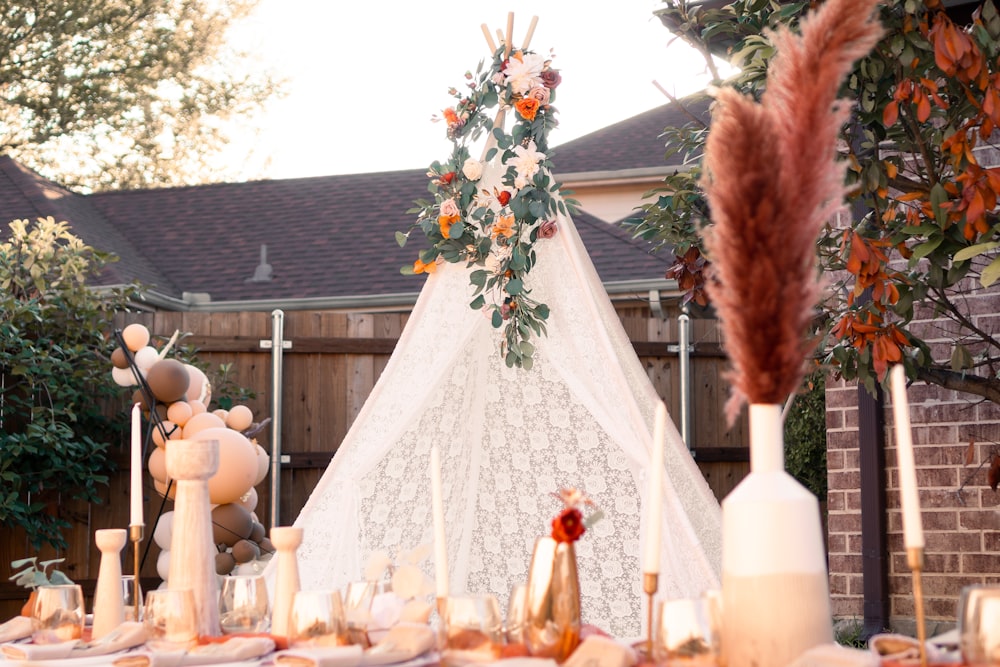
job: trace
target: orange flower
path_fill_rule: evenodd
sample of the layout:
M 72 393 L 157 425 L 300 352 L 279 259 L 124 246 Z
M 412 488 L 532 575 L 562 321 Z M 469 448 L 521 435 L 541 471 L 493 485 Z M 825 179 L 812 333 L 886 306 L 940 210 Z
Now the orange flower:
M 451 107 L 443 110 L 444 119 L 449 126 L 454 125 L 459 123 L 459 119 L 455 111 Z
M 530 98 L 523 98 L 515 103 L 515 108 L 519 114 L 525 119 L 529 121 L 534 120 L 538 111 L 540 104 L 537 99 L 529 97 Z
M 414 263 L 413 268 L 415 274 L 425 273 L 430 274 L 435 272 L 437 268 L 437 264 L 436 261 L 425 263 L 418 258 Z
M 515 219 L 513 215 L 504 216 L 502 214 L 492 226 L 491 236 L 495 239 L 499 236 L 503 236 L 508 239 L 512 237 L 514 233 L 513 227 Z
M 577 541 L 586 531 L 583 521 L 582 513 L 575 508 L 565 508 L 552 522 L 552 537 L 555 541 L 564 543 Z
M 441 215 L 438 219 L 441 233 L 444 238 L 450 238 L 450 229 L 453 224 L 459 221 L 460 216 L 456 215 Z

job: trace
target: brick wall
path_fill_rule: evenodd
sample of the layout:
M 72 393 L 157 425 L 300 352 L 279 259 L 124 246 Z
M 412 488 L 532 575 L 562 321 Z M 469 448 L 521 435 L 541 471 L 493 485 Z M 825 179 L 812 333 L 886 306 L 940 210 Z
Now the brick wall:
M 1000 494 L 988 488 L 986 468 L 979 465 L 1000 442 L 1000 406 L 968 395 L 916 382 L 908 390 L 915 459 L 926 545 L 923 582 L 928 625 L 953 623 L 962 586 L 975 583 L 1000 583 Z M 840 618 L 863 618 L 863 603 L 857 385 L 832 379 L 827 383 L 829 553 L 830 585 L 834 615 Z M 905 626 L 915 616 L 911 576 L 903 545 L 893 417 L 888 394 L 884 401 L 886 477 L 886 498 L 890 619 L 894 627 Z M 974 296 L 969 306 L 980 327 L 997 332 L 1000 293 L 996 289 Z M 938 357 L 949 358 L 954 339 L 950 324 L 928 320 L 919 325 Z M 965 461 L 970 441 L 974 442 L 974 461 L 968 466 Z

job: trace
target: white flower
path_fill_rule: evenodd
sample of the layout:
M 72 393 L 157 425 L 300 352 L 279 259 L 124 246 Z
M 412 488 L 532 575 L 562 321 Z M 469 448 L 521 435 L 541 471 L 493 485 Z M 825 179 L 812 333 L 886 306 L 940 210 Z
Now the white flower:
M 522 95 L 530 91 L 533 87 L 541 85 L 540 75 L 544 66 L 544 60 L 540 54 L 522 54 L 519 59 L 516 55 L 510 58 L 504 72 L 506 79 L 506 83 L 510 85 L 514 93 Z
M 507 161 L 507 166 L 514 166 L 517 172 L 518 176 L 525 180 L 529 179 L 539 171 L 539 162 L 545 159 L 546 155 L 538 151 L 534 141 L 529 141 L 527 146 L 518 145 L 514 147 L 515 157 Z
M 482 175 L 483 171 L 483 167 L 482 163 L 474 158 L 471 157 L 466 159 L 462 167 L 462 172 L 465 177 L 472 181 L 478 180 Z

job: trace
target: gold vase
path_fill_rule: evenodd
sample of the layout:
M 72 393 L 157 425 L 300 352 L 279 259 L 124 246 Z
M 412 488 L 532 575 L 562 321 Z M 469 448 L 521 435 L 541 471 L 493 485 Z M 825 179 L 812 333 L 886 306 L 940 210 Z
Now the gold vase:
M 536 541 L 529 572 L 524 630 L 525 641 L 530 655 L 554 659 L 561 663 L 569 656 L 580 642 L 580 593 L 574 544 L 570 542 L 558 542 L 550 537 L 541 537 Z

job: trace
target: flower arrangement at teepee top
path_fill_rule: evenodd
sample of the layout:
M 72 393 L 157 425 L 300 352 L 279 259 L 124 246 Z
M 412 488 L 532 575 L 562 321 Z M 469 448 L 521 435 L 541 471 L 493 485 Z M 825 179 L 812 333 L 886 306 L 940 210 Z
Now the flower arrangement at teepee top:
M 726 413 L 732 423 L 744 402 L 779 405 L 799 387 L 805 372 L 805 360 L 811 347 L 806 334 L 822 289 L 816 266 L 816 242 L 821 229 L 845 198 L 844 163 L 837 160 L 837 143 L 840 129 L 850 114 L 850 101 L 837 99 L 839 86 L 855 60 L 867 54 L 883 33 L 874 15 L 876 0 L 829 0 L 802 21 L 799 36 L 784 28 L 772 36 L 777 52 L 768 72 L 766 89 L 759 103 L 729 88 L 718 90 L 705 152 L 705 187 L 713 224 L 705 230 L 705 241 L 714 269 L 707 289 L 721 319 L 726 347 L 732 364 L 729 374 L 732 390 Z
M 533 299 L 525 280 L 536 261 L 535 244 L 557 234 L 556 214 L 566 215 L 575 202 L 560 197 L 560 184 L 552 179 L 548 134 L 557 124 L 553 102 L 562 77 L 549 60 L 527 48 L 533 26 L 521 49 L 511 48 L 510 21 L 506 41 L 493 50 L 488 66 L 481 61 L 475 75 L 466 73 L 468 91 L 449 90 L 458 103 L 442 113 L 454 149 L 446 162 L 433 161 L 428 172 L 431 200 L 420 199 L 409 212 L 418 214 L 410 231 L 396 233 L 397 244 L 404 246 L 412 229 L 420 228 L 431 244 L 420 252 L 415 262 L 400 269 L 405 274 L 433 273 L 440 261 L 461 262 L 478 267 L 469 273 L 473 290 L 472 309 L 482 310 L 496 328 L 505 327 L 501 353 L 507 365 L 531 369 L 534 347 L 529 338 L 544 334 L 549 307 Z M 491 133 L 489 148 L 480 159 L 471 155 L 469 146 L 486 132 Z M 503 170 L 498 184 L 482 185 L 487 168 Z M 504 128 L 503 117 L 513 110 L 515 121 L 509 132 Z M 499 107 L 499 114 L 491 121 L 486 111 Z

